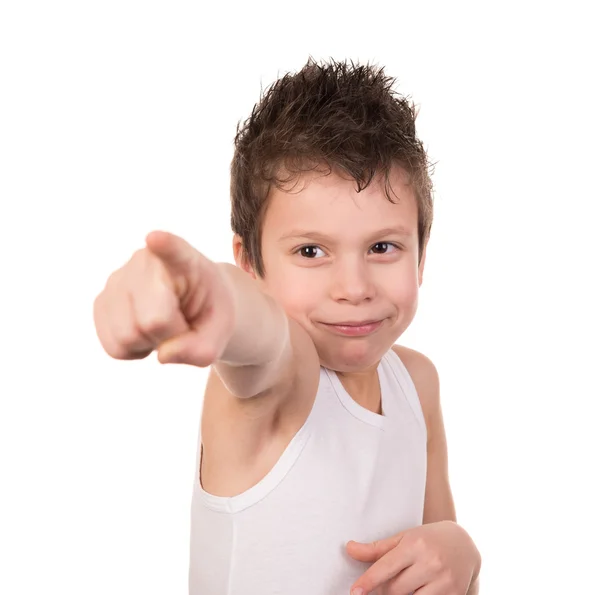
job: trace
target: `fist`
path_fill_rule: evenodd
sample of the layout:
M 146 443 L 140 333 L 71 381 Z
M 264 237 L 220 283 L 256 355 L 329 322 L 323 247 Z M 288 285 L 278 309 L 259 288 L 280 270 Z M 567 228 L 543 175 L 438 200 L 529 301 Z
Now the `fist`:
M 110 276 L 103 291 L 99 294 L 94 303 L 94 320 L 98 337 L 103 348 L 112 358 L 126 360 L 145 358 L 156 349 L 160 363 L 184 363 L 203 367 L 212 364 L 221 357 L 233 333 L 235 317 L 234 298 L 231 282 L 217 264 L 209 260 L 182 239 L 174 235 L 163 232 L 153 232 L 146 237 L 146 247 L 136 252 L 128 262 Z

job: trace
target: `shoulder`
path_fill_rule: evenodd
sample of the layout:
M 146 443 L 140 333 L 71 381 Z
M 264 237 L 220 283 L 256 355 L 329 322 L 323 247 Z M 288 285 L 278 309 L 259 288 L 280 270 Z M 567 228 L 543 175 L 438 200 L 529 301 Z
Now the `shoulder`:
M 440 399 L 439 377 L 433 362 L 423 354 L 403 346 L 394 345 L 392 349 L 399 356 L 409 373 L 417 390 L 427 427 L 427 469 L 426 486 L 423 515 L 423 524 L 431 523 L 445 520 L 456 522 L 456 512 L 448 472 L 448 449 Z
M 425 355 L 417 351 L 404 346 L 395 344 L 391 348 L 401 360 L 408 372 L 417 391 L 428 430 L 428 435 L 430 436 L 434 418 L 438 411 L 440 406 L 440 389 L 439 376 L 436 368 L 433 362 Z
M 433 376 L 437 377 L 437 371 L 433 362 L 421 352 L 397 344 L 393 344 L 392 349 L 400 358 L 411 374 L 414 382 L 413 372 L 420 380 L 431 380 L 432 375 Z

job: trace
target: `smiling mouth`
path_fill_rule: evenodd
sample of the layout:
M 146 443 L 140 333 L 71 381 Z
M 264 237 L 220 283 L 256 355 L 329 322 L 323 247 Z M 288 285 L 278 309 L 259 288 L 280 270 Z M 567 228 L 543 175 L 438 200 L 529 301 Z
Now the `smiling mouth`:
M 347 336 L 363 336 L 368 335 L 376 331 L 382 324 L 383 320 L 371 320 L 369 321 L 348 321 L 333 323 L 320 323 L 324 326 L 336 334 L 339 334 Z

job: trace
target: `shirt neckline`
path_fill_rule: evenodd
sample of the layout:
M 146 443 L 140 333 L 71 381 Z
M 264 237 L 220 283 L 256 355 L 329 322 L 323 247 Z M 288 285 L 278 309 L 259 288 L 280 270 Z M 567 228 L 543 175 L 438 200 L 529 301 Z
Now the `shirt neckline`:
M 377 373 L 380 386 L 381 398 L 381 407 L 383 415 L 374 412 L 364 407 L 355 401 L 346 390 L 343 385 L 336 372 L 327 368 L 323 368 L 333 387 L 335 393 L 342 404 L 353 416 L 369 424 L 379 428 L 383 428 L 387 422 L 387 418 L 385 414 L 387 410 L 387 405 L 385 395 L 384 383 L 382 381 L 383 372 L 382 367 L 383 357 L 377 367 Z

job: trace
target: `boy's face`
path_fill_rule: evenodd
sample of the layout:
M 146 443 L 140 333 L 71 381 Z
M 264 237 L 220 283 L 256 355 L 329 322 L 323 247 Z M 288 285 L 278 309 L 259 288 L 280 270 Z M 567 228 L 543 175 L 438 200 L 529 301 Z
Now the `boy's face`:
M 390 177 L 394 204 L 386 198 L 383 183 L 376 179 L 361 193 L 356 192 L 356 181 L 343 179 L 334 173 L 326 176 L 313 174 L 302 178 L 292 193 L 273 189 L 263 223 L 262 247 L 265 275 L 259 282 L 264 290 L 276 299 L 285 309 L 312 337 L 323 365 L 338 372 L 354 372 L 368 369 L 375 365 L 409 325 L 416 312 L 425 254 L 418 266 L 418 216 L 416 200 L 410 187 L 405 184 L 402 170 L 398 168 Z

